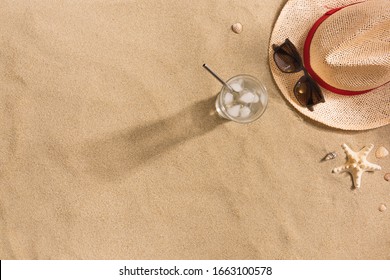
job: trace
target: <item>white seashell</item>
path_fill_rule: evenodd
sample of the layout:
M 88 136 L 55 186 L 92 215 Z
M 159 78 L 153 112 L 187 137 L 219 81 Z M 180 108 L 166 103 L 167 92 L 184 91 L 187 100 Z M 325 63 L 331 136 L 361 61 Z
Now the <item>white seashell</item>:
M 337 156 L 336 152 L 330 152 L 332 153 L 328 153 L 323 159 L 324 161 L 333 159 L 337 157 Z
M 379 208 L 379 211 L 383 212 L 386 211 L 387 208 L 385 204 L 381 204 Z
M 232 30 L 236 33 L 238 34 L 242 32 L 243 28 L 242 24 L 240 23 L 236 23 L 232 25 Z
M 382 146 L 377 149 L 375 154 L 377 158 L 383 158 L 387 156 L 388 154 L 389 156 L 389 151 L 384 147 Z

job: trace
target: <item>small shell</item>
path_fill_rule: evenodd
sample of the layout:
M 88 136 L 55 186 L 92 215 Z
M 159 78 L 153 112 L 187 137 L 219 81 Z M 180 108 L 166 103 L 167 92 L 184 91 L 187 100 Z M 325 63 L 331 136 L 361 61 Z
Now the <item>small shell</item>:
M 382 146 L 377 149 L 375 154 L 377 158 L 382 158 L 386 157 L 389 153 L 389 151 L 384 147 Z
M 238 34 L 242 32 L 243 28 L 242 24 L 240 23 L 236 23 L 232 25 L 232 30 L 236 33 Z
M 381 204 L 379 208 L 379 211 L 383 212 L 387 210 L 387 208 L 385 204 Z
M 336 152 L 330 152 L 332 153 L 328 153 L 323 159 L 323 161 L 325 161 L 333 159 L 337 157 L 337 156 Z
M 386 173 L 384 176 L 384 178 L 386 181 L 390 181 L 390 173 Z

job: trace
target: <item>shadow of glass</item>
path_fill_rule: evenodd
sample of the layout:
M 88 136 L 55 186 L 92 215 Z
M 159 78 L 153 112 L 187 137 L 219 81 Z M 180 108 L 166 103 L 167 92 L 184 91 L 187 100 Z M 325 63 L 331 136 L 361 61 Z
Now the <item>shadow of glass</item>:
M 172 149 L 178 145 L 188 140 L 202 135 L 212 130 L 226 121 L 218 116 L 215 110 L 215 97 L 198 102 L 193 105 L 186 108 L 171 117 L 136 128 L 115 133 L 106 138 L 86 143 L 82 148 L 82 155 L 86 161 L 86 171 L 87 173 L 104 180 L 115 180 L 128 173 L 133 169 Z

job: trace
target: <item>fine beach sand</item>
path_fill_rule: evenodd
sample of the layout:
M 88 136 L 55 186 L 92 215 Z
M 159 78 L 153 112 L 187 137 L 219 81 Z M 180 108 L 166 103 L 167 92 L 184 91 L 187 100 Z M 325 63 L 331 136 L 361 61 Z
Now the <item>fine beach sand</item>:
M 390 209 L 379 211 L 381 203 L 390 208 L 390 183 L 382 179 L 390 170 L 390 156 L 378 160 L 373 153 L 380 145 L 390 149 L 390 125 L 364 132 L 346 132 L 329 128 L 309 120 L 294 110 L 281 95 L 272 78 L 268 64 L 268 46 L 273 25 L 285 1 L 237 0 L 171 0 L 157 1 L 113 0 L 58 1 L 50 0 L 28 1 L 3 1 L 0 7 L 0 259 L 390 259 Z M 221 85 L 201 67 L 205 62 L 225 78 L 244 73 L 254 76 L 263 82 L 269 91 L 269 105 L 263 116 L 252 124 L 242 125 L 222 120 L 215 115 L 214 102 Z M 344 163 L 343 142 L 357 150 L 371 143 L 376 146 L 367 159 L 383 167 L 381 171 L 364 174 L 361 189 L 353 190 L 350 174 L 331 174 L 332 169 Z M 321 158 L 334 150 L 339 155 L 336 159 L 320 163 Z M 232 33 L 231 24 L 242 22 L 243 33 Z

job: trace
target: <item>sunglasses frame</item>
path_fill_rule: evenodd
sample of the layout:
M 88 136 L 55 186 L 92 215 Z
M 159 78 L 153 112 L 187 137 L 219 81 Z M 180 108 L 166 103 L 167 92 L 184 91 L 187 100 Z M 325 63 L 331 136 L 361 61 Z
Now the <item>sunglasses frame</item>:
M 321 90 L 317 83 L 308 73 L 306 69 L 303 64 L 303 60 L 295 46 L 287 37 L 284 42 L 280 45 L 273 44 L 272 47 L 274 51 L 273 58 L 276 65 L 281 72 L 289 74 L 290 73 L 297 73 L 303 70 L 304 75 L 298 80 L 294 87 L 294 94 L 298 102 L 303 106 L 307 108 L 311 111 L 313 111 L 313 106 L 319 103 L 325 102 L 325 100 Z M 278 63 L 276 57 L 281 51 L 285 55 L 289 56 L 290 58 L 294 59 L 298 66 L 298 67 L 290 71 L 284 71 Z M 301 102 L 301 98 L 299 98 L 299 87 L 300 83 L 303 78 L 307 81 L 307 85 L 310 87 L 310 93 L 305 103 Z M 319 101 L 316 103 L 313 102 L 313 93 L 315 90 L 319 95 Z M 287 46 L 291 52 L 287 52 L 283 49 Z

